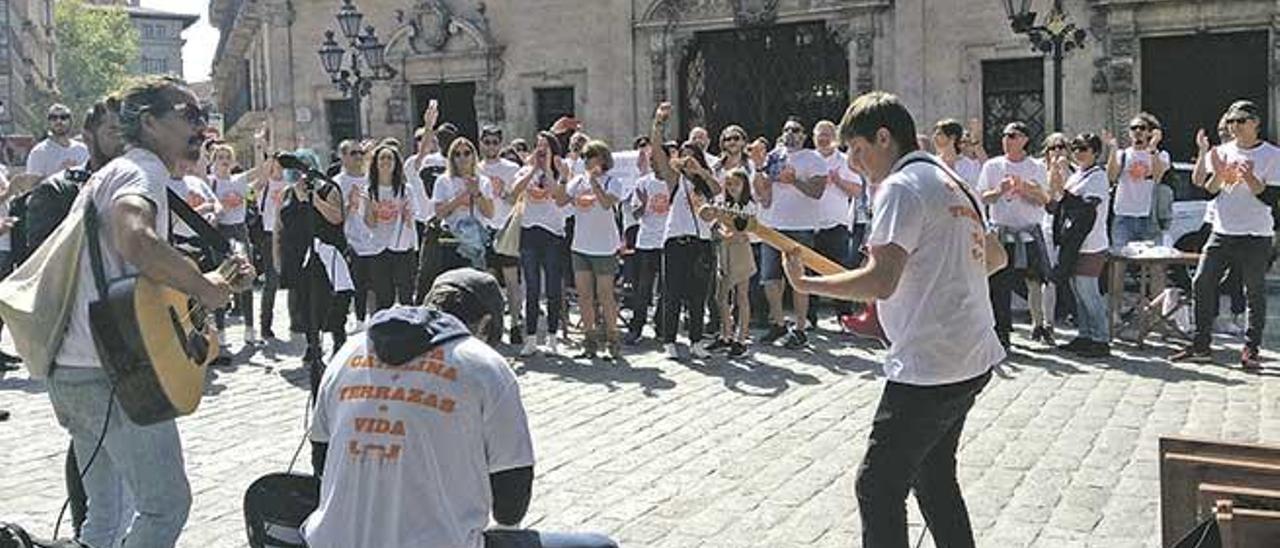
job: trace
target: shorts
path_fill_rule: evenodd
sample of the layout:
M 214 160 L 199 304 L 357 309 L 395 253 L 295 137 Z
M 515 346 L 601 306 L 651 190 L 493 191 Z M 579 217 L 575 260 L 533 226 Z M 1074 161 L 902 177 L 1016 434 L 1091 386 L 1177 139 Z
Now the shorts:
M 574 251 L 572 254 L 572 269 L 574 273 L 579 272 L 588 271 L 597 276 L 612 276 L 616 274 L 618 263 L 616 256 L 612 255 L 602 256 L 589 255 Z
M 784 276 L 782 265 L 782 252 L 766 244 L 761 246 L 760 257 L 760 279 L 765 282 L 782 280 Z M 779 232 L 804 246 L 812 248 L 814 243 L 815 235 L 815 230 L 779 230 Z

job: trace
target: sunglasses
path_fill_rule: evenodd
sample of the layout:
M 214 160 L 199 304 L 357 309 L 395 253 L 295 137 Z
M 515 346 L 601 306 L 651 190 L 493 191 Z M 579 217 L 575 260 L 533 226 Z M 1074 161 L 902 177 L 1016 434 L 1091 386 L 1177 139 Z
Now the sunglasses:
M 1132 125 L 1128 128 L 1132 131 L 1146 131 L 1150 128 L 1149 127 L 1145 125 Z
M 47 117 L 51 121 L 68 121 L 73 117 L 69 114 L 52 114 Z
M 1068 146 L 1060 144 L 1056 144 L 1058 145 L 1052 145 L 1048 147 L 1047 146 L 1047 150 L 1052 151 L 1066 150 Z
M 1249 117 L 1239 117 L 1237 118 L 1232 118 L 1225 121 L 1229 125 L 1243 124 L 1253 119 Z
M 735 135 L 730 135 L 722 138 L 722 142 L 729 142 L 742 141 L 744 140 L 742 136 L 734 134 Z
M 501 143 L 501 141 L 497 139 L 485 139 L 481 140 L 481 144 L 487 146 L 499 146 Z
M 800 127 L 794 126 L 789 126 L 784 128 L 784 131 L 788 133 L 803 133 L 804 129 Z
M 1074 152 L 1083 152 L 1088 151 L 1091 149 L 1087 146 L 1074 146 L 1070 148 Z
M 468 158 L 473 156 L 473 151 L 464 149 L 456 152 L 451 157 L 458 158 Z
M 203 126 L 208 124 L 208 115 L 197 105 L 186 103 L 180 103 L 171 107 L 172 111 L 180 113 L 188 123 L 194 126 Z

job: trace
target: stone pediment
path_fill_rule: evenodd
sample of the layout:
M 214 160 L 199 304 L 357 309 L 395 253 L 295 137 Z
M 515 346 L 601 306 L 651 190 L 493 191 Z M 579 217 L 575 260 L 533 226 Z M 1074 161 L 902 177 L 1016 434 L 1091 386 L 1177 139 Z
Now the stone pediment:
M 772 24 L 782 15 L 826 10 L 886 5 L 891 4 L 891 0 L 652 0 L 638 23 L 677 22 L 687 22 L 731 19 L 737 27 L 746 27 Z
M 399 25 L 388 40 L 387 52 L 410 57 L 414 56 L 469 52 L 484 53 L 496 46 L 490 33 L 483 6 L 473 9 L 468 6 L 458 6 L 444 0 L 418 0 L 409 8 L 395 10 L 395 19 Z

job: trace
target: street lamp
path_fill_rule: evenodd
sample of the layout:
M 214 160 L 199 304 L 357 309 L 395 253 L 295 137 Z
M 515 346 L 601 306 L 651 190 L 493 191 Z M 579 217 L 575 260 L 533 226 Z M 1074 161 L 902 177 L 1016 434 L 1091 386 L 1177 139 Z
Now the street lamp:
M 368 25 L 363 27 L 364 33 L 360 32 L 364 15 L 353 5 L 352 0 L 344 0 L 336 16 L 340 30 L 347 43 L 346 49 L 336 41 L 334 30 L 325 30 L 324 39 L 318 51 L 324 69 L 330 77 L 332 83 L 352 101 L 355 115 L 355 135 L 357 139 L 363 137 L 360 118 L 362 98 L 369 96 L 373 82 L 390 80 L 397 75 L 397 71 L 385 62 L 385 46 L 376 38 L 374 26 Z M 350 51 L 350 68 L 342 67 Z
M 1062 0 L 1054 0 L 1052 9 L 1045 24 L 1041 26 L 1035 26 L 1036 13 L 1030 10 L 1032 0 L 1001 0 L 1014 33 L 1027 35 L 1031 42 L 1033 51 L 1043 54 L 1052 54 L 1053 65 L 1054 97 L 1053 129 L 1061 132 L 1063 124 L 1062 119 L 1063 71 L 1062 66 L 1064 55 L 1084 46 L 1087 35 L 1085 30 L 1068 21 L 1062 7 Z

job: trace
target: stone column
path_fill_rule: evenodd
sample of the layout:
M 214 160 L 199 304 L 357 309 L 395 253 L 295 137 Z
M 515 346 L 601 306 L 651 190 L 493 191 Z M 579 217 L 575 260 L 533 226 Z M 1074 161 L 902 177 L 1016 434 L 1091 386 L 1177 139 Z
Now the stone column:
M 1123 135 L 1128 121 L 1138 110 L 1139 102 L 1138 97 L 1136 66 L 1139 54 L 1139 45 L 1134 11 L 1130 7 L 1118 6 L 1111 8 L 1107 14 L 1105 48 L 1107 54 L 1103 65 L 1105 69 L 1105 89 L 1109 96 L 1110 107 L 1107 126 L 1114 135 Z
M 286 4 L 274 2 L 266 6 L 266 14 L 262 28 L 263 38 L 262 44 L 266 49 L 264 72 L 267 102 L 266 108 L 270 126 L 278 146 L 298 146 L 299 127 L 296 118 L 295 87 L 294 82 L 297 75 L 293 48 L 301 45 L 296 43 L 299 37 L 293 34 L 294 17 Z

